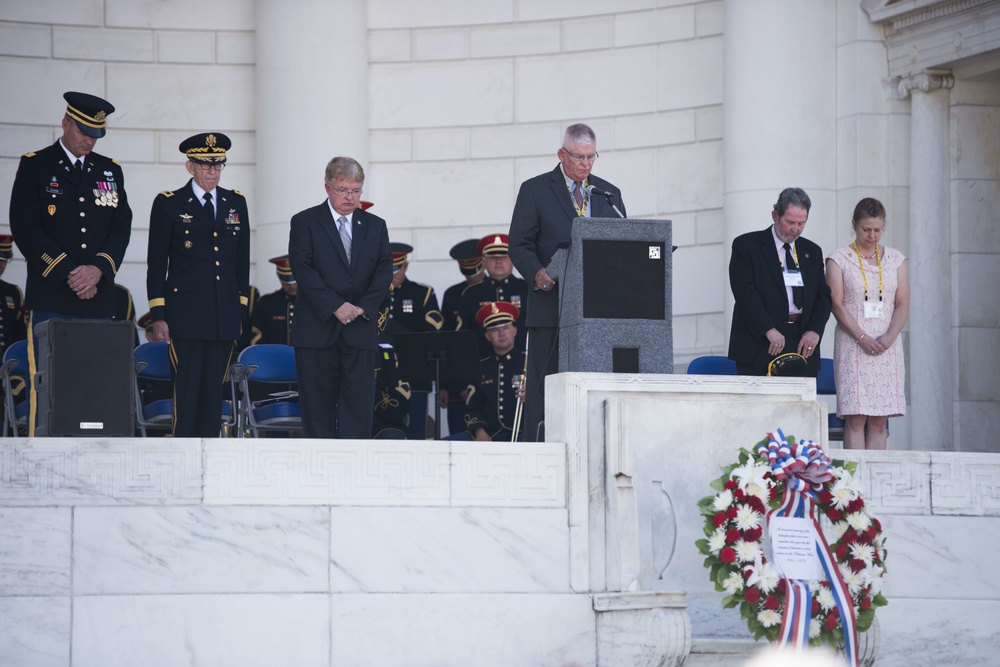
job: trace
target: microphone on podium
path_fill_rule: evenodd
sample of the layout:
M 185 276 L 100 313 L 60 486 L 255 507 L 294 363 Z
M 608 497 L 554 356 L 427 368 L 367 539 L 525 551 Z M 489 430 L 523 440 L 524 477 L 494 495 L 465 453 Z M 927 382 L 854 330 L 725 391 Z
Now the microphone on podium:
M 599 188 L 593 185 L 588 185 L 586 189 L 589 196 L 598 195 L 606 196 L 608 202 L 618 215 L 620 218 L 624 219 L 625 217 L 614 203 L 615 194 Z

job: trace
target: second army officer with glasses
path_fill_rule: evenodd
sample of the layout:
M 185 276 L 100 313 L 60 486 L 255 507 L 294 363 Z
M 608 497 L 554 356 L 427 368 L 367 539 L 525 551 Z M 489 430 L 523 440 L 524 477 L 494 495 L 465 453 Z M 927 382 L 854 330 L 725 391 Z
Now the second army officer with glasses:
M 216 437 L 220 432 L 225 377 L 249 299 L 249 225 L 246 198 L 238 191 L 217 186 L 232 142 L 222 132 L 197 134 L 181 143 L 179 149 L 187 157 L 186 168 L 192 178 L 181 189 L 161 193 L 155 198 L 151 212 L 148 253 L 147 287 L 154 340 L 169 342 L 171 362 L 175 370 L 174 437 Z

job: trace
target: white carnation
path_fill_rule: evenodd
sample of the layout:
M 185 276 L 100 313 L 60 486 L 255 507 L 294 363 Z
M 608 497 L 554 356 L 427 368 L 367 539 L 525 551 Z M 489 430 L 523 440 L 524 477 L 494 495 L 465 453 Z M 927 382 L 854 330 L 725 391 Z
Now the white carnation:
M 771 627 L 777 625 L 781 622 L 781 615 L 775 611 L 771 610 L 763 610 L 757 614 L 758 621 L 765 627 Z
M 846 522 L 859 533 L 868 529 L 871 524 L 871 518 L 863 508 L 861 511 L 847 514 L 846 518 Z
M 738 562 L 753 562 L 761 556 L 763 552 L 760 544 L 755 541 L 741 540 L 737 541 L 734 546 L 737 556 Z
M 744 581 L 742 576 L 737 572 L 731 572 L 722 583 L 723 588 L 728 595 L 731 595 L 742 590 L 744 586 Z
M 817 591 L 814 592 L 814 597 L 817 601 L 822 609 L 826 611 L 829 611 L 835 607 L 835 600 L 832 591 L 827 587 L 823 586 L 819 586 Z
M 716 496 L 713 501 L 713 509 L 717 512 L 726 510 L 733 502 L 733 495 L 731 491 L 727 489 L 725 489 Z
M 722 549 L 726 543 L 726 531 L 719 527 L 708 540 L 708 546 L 712 555 L 718 556 Z
M 737 529 L 742 530 L 751 530 L 760 526 L 762 515 L 747 505 L 740 505 L 737 509 L 735 521 Z

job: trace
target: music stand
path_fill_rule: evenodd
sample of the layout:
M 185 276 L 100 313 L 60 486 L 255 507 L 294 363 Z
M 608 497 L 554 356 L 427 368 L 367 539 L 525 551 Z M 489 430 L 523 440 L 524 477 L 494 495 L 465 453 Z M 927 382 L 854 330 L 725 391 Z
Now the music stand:
M 442 381 L 469 381 L 480 377 L 480 371 L 475 333 L 468 330 L 413 333 L 400 333 L 395 335 L 393 342 L 399 364 L 399 375 L 411 382 L 429 381 L 433 383 L 432 394 L 435 406 L 435 439 L 441 439 L 440 402 L 436 397 Z

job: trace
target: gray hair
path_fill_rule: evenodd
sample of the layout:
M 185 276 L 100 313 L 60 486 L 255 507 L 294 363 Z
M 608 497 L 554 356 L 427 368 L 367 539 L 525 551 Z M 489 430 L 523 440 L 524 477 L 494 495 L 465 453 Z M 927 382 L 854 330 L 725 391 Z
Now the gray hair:
M 364 182 L 365 178 L 364 170 L 359 162 L 352 158 L 338 156 L 330 160 L 325 169 L 325 180 L 328 184 L 339 179 L 346 179 L 362 183 Z
M 792 205 L 803 208 L 808 213 L 811 207 L 811 200 L 805 191 L 800 188 L 789 187 L 785 189 L 781 192 L 777 201 L 774 205 L 774 210 L 780 217 L 784 216 L 788 206 Z
M 564 135 L 563 144 L 564 148 L 569 145 L 578 144 L 589 145 L 596 145 L 596 136 L 593 130 L 588 125 L 581 123 L 575 123 L 566 128 Z

